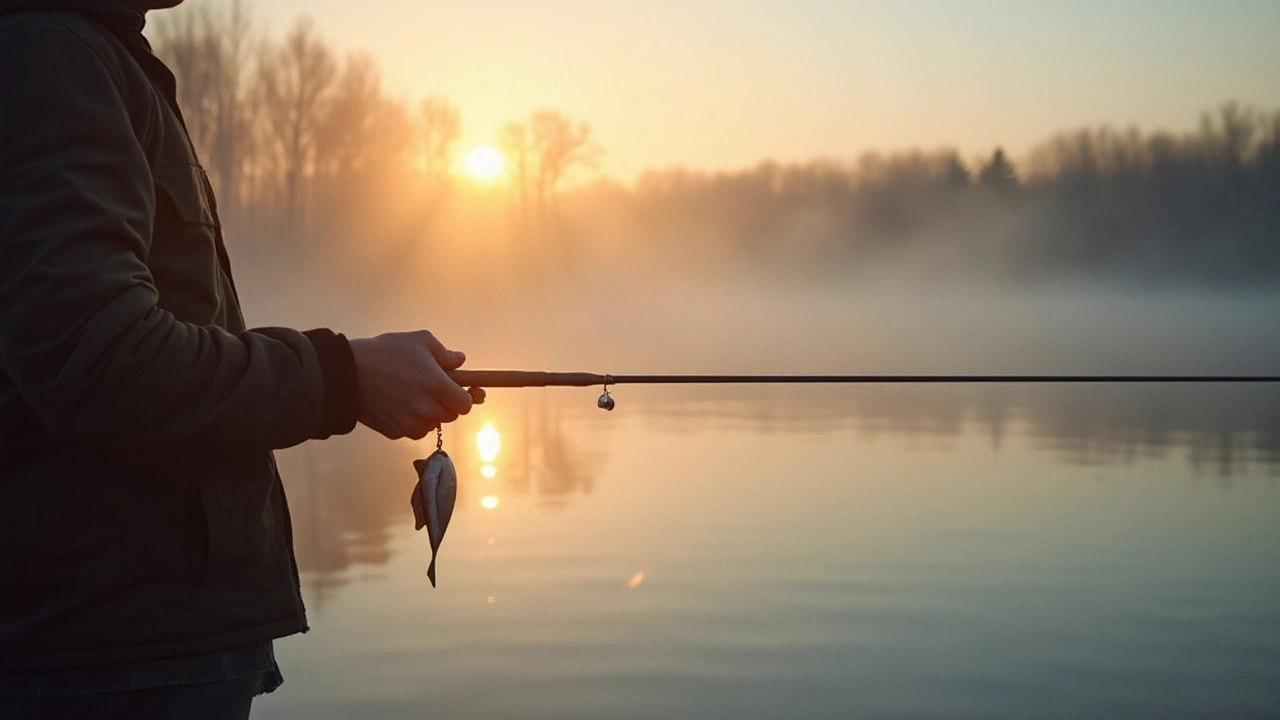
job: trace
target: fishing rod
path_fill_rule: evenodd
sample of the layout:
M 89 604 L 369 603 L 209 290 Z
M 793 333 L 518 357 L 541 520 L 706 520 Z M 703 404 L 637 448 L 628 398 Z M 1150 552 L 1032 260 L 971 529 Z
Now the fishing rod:
M 823 375 L 641 374 L 617 375 L 576 372 L 555 372 L 512 370 L 455 370 L 447 373 L 459 386 L 491 388 L 564 387 L 581 387 L 602 386 L 604 391 L 598 400 L 598 408 L 613 410 L 616 404 L 609 392 L 609 385 L 628 384 L 1058 384 L 1133 384 L 1280 383 L 1280 375 L 1186 375 L 1060 374 L 879 374 Z

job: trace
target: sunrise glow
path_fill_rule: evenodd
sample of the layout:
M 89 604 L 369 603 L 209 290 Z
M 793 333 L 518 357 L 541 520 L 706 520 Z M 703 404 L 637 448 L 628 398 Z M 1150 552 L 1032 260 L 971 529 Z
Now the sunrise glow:
M 503 161 L 500 153 L 492 147 L 484 146 L 479 146 L 470 151 L 467 156 L 466 163 L 468 172 L 478 180 L 487 181 L 494 179 L 502 170 Z

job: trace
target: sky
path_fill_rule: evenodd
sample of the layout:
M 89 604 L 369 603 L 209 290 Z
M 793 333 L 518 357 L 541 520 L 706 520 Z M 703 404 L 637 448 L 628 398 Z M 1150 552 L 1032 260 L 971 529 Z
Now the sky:
M 257 26 L 279 36 L 302 14 L 313 18 L 322 36 L 343 51 L 367 50 L 378 60 L 390 95 L 410 102 L 428 95 L 446 95 L 462 112 L 464 146 L 492 143 L 501 125 L 547 107 L 589 124 L 605 152 L 599 172 L 626 182 L 647 168 L 740 169 L 767 160 L 852 159 L 868 151 L 956 147 L 968 158 L 988 154 L 999 144 L 1016 156 L 1057 131 L 1104 123 L 1148 129 L 1190 130 L 1203 110 L 1233 99 L 1269 110 L 1280 109 L 1280 0 L 516 0 L 362 0 L 248 0 Z

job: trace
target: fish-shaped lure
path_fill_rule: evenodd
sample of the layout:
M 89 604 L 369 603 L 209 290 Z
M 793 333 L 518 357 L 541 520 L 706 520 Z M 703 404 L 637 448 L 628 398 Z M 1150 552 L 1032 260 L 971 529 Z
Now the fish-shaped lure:
M 450 520 L 455 504 L 457 492 L 457 475 L 452 461 L 444 450 L 438 449 L 426 460 L 415 460 L 413 464 L 419 479 L 412 492 L 411 502 L 415 518 L 415 531 L 427 527 L 432 553 L 432 557 L 427 573 L 433 588 L 436 587 L 435 569 L 437 552 Z

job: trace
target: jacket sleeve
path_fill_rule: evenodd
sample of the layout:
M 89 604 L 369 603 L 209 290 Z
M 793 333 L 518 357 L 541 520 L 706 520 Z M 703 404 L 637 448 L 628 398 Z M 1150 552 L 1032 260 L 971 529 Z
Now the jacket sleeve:
M 232 334 L 216 327 L 183 323 L 158 305 L 158 293 L 146 263 L 156 199 L 150 168 L 130 119 L 118 75 L 81 36 L 56 22 L 30 22 L 0 33 L 0 195 L 0 366 L 53 434 L 79 441 L 124 446 L 250 449 L 279 448 L 352 429 L 356 413 L 354 360 L 345 339 L 331 332 L 271 328 Z

